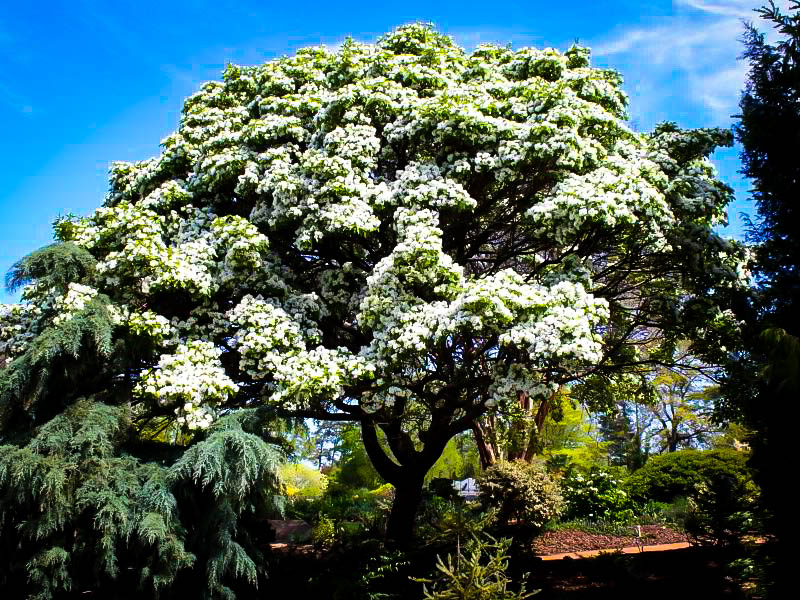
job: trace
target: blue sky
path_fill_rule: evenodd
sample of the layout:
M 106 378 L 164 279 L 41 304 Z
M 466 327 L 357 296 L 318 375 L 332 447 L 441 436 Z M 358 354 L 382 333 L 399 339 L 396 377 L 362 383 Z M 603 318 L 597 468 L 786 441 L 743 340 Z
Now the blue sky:
M 747 66 L 736 58 L 741 54 L 742 19 L 757 20 L 752 10 L 762 3 L 738 0 L 690 0 L 654 1 L 621 0 L 556 3 L 551 1 L 435 2 L 282 2 L 221 0 L 110 2 L 87 0 L 46 0 L 41 3 L 9 3 L 0 14 L 0 200 L 0 271 L 4 274 L 17 259 L 52 240 L 51 223 L 59 214 L 89 214 L 102 203 L 107 186 L 107 167 L 114 160 L 141 160 L 159 153 L 159 141 L 177 128 L 182 101 L 207 80 L 218 79 L 226 63 L 258 64 L 308 45 L 339 44 L 347 35 L 368 42 L 395 26 L 417 20 L 433 22 L 468 50 L 481 42 L 567 49 L 575 39 L 593 49 L 593 65 L 615 68 L 624 75 L 632 125 L 643 132 L 662 120 L 674 120 L 684 127 L 731 126 Z M 738 148 L 717 152 L 713 158 L 722 179 L 735 188 L 737 201 L 730 209 L 729 235 L 741 236 L 740 211 L 749 211 L 747 182 L 739 174 Z M 1 291 L 0 302 L 16 299 Z

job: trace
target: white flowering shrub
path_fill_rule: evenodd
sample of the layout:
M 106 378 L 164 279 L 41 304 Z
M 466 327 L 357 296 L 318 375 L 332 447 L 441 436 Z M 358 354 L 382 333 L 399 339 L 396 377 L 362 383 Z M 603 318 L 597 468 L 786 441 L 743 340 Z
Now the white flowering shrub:
M 116 353 L 129 353 L 109 371 L 107 385 L 135 399 L 139 410 L 165 411 L 187 427 L 206 428 L 222 410 L 262 403 L 305 417 L 346 419 L 361 422 L 368 451 L 381 475 L 396 486 L 399 505 L 416 505 L 404 490 L 418 485 L 449 439 L 486 413 L 517 401 L 522 391 L 534 401 L 591 372 L 616 372 L 636 365 L 636 347 L 678 337 L 697 339 L 707 354 L 733 342 L 738 326 L 726 310 L 727 294 L 742 283 L 745 257 L 740 247 L 715 235 L 711 228 L 722 220 L 732 191 L 716 179 L 707 157 L 716 145 L 731 143 L 730 133 L 718 130 L 682 131 L 667 123 L 649 135 L 634 133 L 624 124 L 626 101 L 617 72 L 590 67 L 589 50 L 575 46 L 565 51 L 483 45 L 468 53 L 427 25 L 414 24 L 395 29 L 371 45 L 348 41 L 338 49 L 312 48 L 254 67 L 229 66 L 222 82 L 209 82 L 186 101 L 178 130 L 163 141 L 161 156 L 137 163 L 113 163 L 106 203 L 89 217 L 61 219 L 56 225 L 57 239 L 81 261 L 69 277 L 54 280 L 43 268 L 14 280 L 29 285 L 24 307 L 0 312 L 2 352 L 10 359 L 24 351 L 29 335 L 70 318 L 93 291 L 115 325 Z M 391 455 L 379 443 L 377 428 L 383 430 Z
M 565 508 L 562 516 L 564 520 L 581 519 L 592 521 L 601 521 L 624 522 L 632 519 L 637 506 L 624 490 L 623 481 L 609 472 L 601 469 L 593 469 L 588 473 L 572 472 L 561 481 L 561 489 L 565 502 Z
M 563 502 L 558 483 L 551 478 L 542 463 L 537 462 L 529 463 L 522 461 L 503 461 L 495 464 L 482 473 L 478 481 L 480 500 L 483 507 L 490 509 L 496 509 L 499 523 L 506 524 L 511 519 L 516 519 L 536 529 L 543 527 L 547 522 L 556 518 L 561 514 Z

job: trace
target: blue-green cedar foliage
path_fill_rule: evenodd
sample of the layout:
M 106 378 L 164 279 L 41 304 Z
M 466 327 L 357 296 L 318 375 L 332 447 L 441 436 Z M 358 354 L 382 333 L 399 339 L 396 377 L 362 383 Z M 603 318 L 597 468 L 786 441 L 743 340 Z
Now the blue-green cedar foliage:
M 118 598 L 139 594 L 168 596 L 192 592 L 204 597 L 234 598 L 232 582 L 241 581 L 255 587 L 265 564 L 259 549 L 267 527 L 258 521 L 279 509 L 279 483 L 275 474 L 281 453 L 266 441 L 263 416 L 251 408 L 221 418 L 209 431 L 186 447 L 144 441 L 132 421 L 129 402 L 114 403 L 113 380 L 103 394 L 71 401 L 68 387 L 60 387 L 69 376 L 60 362 L 67 356 L 78 366 L 84 349 L 94 360 L 109 355 L 101 350 L 112 344 L 104 332 L 100 299 L 64 325 L 42 332 L 28 351 L 0 372 L 0 396 L 17 431 L 3 427 L 0 449 L 0 581 L 2 589 L 34 598 L 54 598 L 67 591 L 99 590 Z M 71 382 L 75 389 L 98 385 L 87 373 L 83 380 Z M 36 415 L 58 413 L 43 422 Z
M 167 443 L 156 426 L 164 417 L 132 400 L 130 373 L 151 350 L 147 340 L 115 330 L 108 311 L 108 298 L 100 293 L 70 317 L 37 331 L 24 353 L 0 369 L 0 556 L 0 588 L 18 597 L 55 598 L 69 592 L 95 590 L 109 597 L 174 596 L 193 593 L 201 597 L 234 598 L 234 587 L 255 587 L 264 572 L 265 560 L 259 550 L 269 532 L 264 519 L 280 510 L 280 484 L 275 473 L 282 454 L 272 442 L 269 419 L 263 410 L 241 409 L 225 416 L 200 435 Z M 9 288 L 32 283 L 65 292 L 69 283 L 91 274 L 95 260 L 85 251 L 67 242 L 46 247 L 21 260 L 6 278 Z M 43 305 L 41 311 L 54 311 L 56 307 Z

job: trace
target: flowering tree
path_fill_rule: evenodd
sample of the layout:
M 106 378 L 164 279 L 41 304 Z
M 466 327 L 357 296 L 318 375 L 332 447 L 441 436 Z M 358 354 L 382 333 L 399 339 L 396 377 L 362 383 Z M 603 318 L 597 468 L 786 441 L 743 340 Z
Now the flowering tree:
M 45 422 L 73 398 L 102 390 L 105 403 L 127 403 L 140 430 L 156 422 L 197 435 L 228 410 L 264 404 L 294 416 L 360 422 L 365 447 L 378 472 L 397 488 L 387 536 L 401 541 L 409 535 L 424 477 L 453 435 L 469 430 L 486 413 L 519 401 L 520 392 L 535 402 L 550 396 L 559 386 L 598 372 L 610 377 L 643 359 L 638 352 L 688 336 L 708 351 L 736 326 L 724 309 L 726 290 L 742 281 L 740 247 L 715 235 L 711 227 L 723 221 L 731 190 L 716 180 L 707 157 L 716 145 L 730 143 L 730 134 L 717 130 L 682 131 L 667 123 L 650 135 L 635 134 L 624 125 L 626 101 L 617 72 L 589 67 L 589 50 L 575 46 L 564 52 L 483 46 L 468 54 L 429 26 L 409 24 L 369 45 L 348 41 L 339 49 L 309 48 L 258 67 L 227 67 L 223 83 L 210 82 L 186 101 L 178 132 L 164 139 L 162 156 L 138 163 L 114 163 L 106 202 L 91 217 L 62 219 L 55 225 L 61 277 L 53 277 L 42 259 L 22 261 L 9 283 L 26 285 L 22 304 L 3 310 L 2 351 L 11 360 L 2 375 L 2 425 Z M 89 313 L 112 324 L 107 337 L 86 336 L 50 355 L 35 354 L 37 340 Z M 51 382 L 64 380 L 64 369 L 73 375 L 54 403 Z

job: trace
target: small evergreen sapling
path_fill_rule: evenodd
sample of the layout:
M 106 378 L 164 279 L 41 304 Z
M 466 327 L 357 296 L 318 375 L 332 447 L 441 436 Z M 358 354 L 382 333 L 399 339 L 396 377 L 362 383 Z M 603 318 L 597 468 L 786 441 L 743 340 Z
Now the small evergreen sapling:
M 507 572 L 509 558 L 507 552 L 512 540 L 508 538 L 497 540 L 484 533 L 481 537 L 474 537 L 465 547 L 463 553 L 460 547 L 454 560 L 452 555 L 448 554 L 446 564 L 438 555 L 436 568 L 440 575 L 437 579 L 417 579 L 423 584 L 424 600 L 524 600 L 537 594 L 539 590 L 530 592 L 526 591 L 526 581 L 528 574 L 524 575 L 518 583 L 513 583 Z M 427 584 L 432 584 L 430 591 Z

